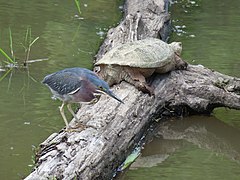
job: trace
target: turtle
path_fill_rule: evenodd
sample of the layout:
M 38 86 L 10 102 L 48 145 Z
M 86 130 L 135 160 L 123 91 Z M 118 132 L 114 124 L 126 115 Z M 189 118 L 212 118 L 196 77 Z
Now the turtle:
M 166 73 L 173 70 L 178 69 L 186 69 L 188 64 L 183 60 L 180 57 L 182 49 L 182 42 L 173 42 L 169 44 L 159 39 L 155 38 L 146 38 L 146 39 L 129 42 L 115 47 L 106 53 L 99 61 L 95 63 L 95 72 L 103 79 L 108 82 L 109 86 L 120 83 L 123 80 L 133 85 L 142 91 L 150 94 L 154 94 L 152 88 L 147 84 L 146 79 L 155 73 Z

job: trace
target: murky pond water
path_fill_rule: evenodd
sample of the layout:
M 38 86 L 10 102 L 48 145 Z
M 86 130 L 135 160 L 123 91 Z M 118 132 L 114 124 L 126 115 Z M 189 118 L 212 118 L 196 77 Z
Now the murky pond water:
M 194 116 L 181 119 L 173 119 L 167 122 L 160 124 L 153 139 L 143 150 L 141 155 L 128 171 L 121 175 L 119 179 L 126 180 L 133 180 L 186 179 L 240 179 L 240 111 L 219 108 L 214 111 L 213 116 Z M 209 1 L 199 0 L 195 1 L 183 0 L 178 0 L 171 8 L 173 23 L 175 31 L 171 37 L 170 41 L 179 41 L 183 42 L 183 58 L 192 64 L 202 64 L 211 69 L 233 76 L 240 77 L 240 53 L 239 49 L 240 43 L 240 36 L 239 32 L 240 16 L 239 10 L 240 0 L 220 1 Z
M 31 1 L 6 1 L 0 0 L 0 47 L 10 55 L 9 40 L 9 26 L 12 32 L 14 53 L 18 62 L 22 63 L 25 56 L 24 48 L 20 45 L 24 42 L 27 27 L 31 26 L 32 38 L 40 37 L 33 46 L 30 55 L 30 59 L 35 59 L 48 58 L 48 61 L 37 62 L 30 64 L 28 70 L 20 69 L 15 69 L 4 78 L 0 83 L 0 147 L 1 151 L 0 160 L 0 179 L 19 179 L 29 173 L 32 167 L 32 145 L 36 146 L 48 137 L 51 133 L 56 132 L 65 125 L 59 113 L 58 107 L 61 103 L 58 101 L 52 101 L 48 88 L 42 85 L 41 81 L 46 74 L 68 67 L 81 66 L 79 67 L 91 68 L 93 56 L 102 40 L 101 37 L 107 29 L 117 23 L 121 17 L 121 13 L 119 9 L 121 1 L 98 0 L 94 1 L 84 0 L 80 1 L 82 14 L 79 16 L 74 1 L 59 1 L 53 0 Z M 0 72 L 2 78 L 6 72 Z M 4 57 L 0 54 L 0 61 Z

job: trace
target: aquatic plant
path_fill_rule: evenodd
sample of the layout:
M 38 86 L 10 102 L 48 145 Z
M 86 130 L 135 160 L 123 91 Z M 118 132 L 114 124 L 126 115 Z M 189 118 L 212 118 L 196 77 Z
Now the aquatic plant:
M 7 59 L 1 61 L 6 65 L 2 68 L 16 67 L 20 67 L 17 64 L 16 59 L 14 54 L 13 45 L 13 39 L 12 35 L 11 28 L 9 28 L 9 46 L 11 55 L 8 55 L 1 47 L 0 50 L 0 54 L 1 54 Z M 25 56 L 26 58 L 24 60 L 23 66 L 27 66 L 29 59 L 31 48 L 35 42 L 40 38 L 38 37 L 34 38 L 34 39 L 32 38 L 31 27 L 27 27 L 26 33 L 25 35 L 24 42 L 20 44 L 23 46 L 25 52 Z M 32 61 L 30 62 L 35 62 L 33 61 Z
M 1 48 L 0 47 L 0 52 L 8 61 L 3 60 L 3 62 L 7 64 L 11 63 L 15 63 L 13 59 L 7 55 L 7 53 Z
M 29 60 L 31 49 L 33 45 L 39 38 L 40 37 L 33 38 L 32 35 L 31 27 L 29 26 L 26 31 L 24 38 L 24 42 L 20 44 L 23 46 L 25 54 L 25 58 L 22 63 L 16 61 L 16 58 L 14 54 L 13 43 L 13 38 L 11 28 L 9 28 L 9 41 L 10 55 L 5 52 L 1 47 L 0 49 L 0 53 L 4 58 L 5 59 L 0 59 L 0 62 L 2 62 L 2 66 L 0 66 L 0 72 L 2 71 L 6 71 L 2 76 L 1 74 L 0 81 L 1 81 L 10 73 L 12 72 L 13 68 L 27 68 L 27 71 L 28 69 L 28 64 L 30 63 L 37 62 L 41 61 L 48 60 L 48 58 L 45 58 L 33 60 Z M 32 77 L 30 76 L 29 71 L 28 71 L 28 75 L 33 81 L 37 81 Z
M 27 64 L 29 60 L 30 53 L 32 45 L 40 38 L 38 37 L 37 37 L 34 39 L 32 38 L 31 27 L 27 27 L 27 30 L 25 36 L 24 43 L 22 43 L 22 45 L 25 51 L 26 57 L 23 64 L 25 66 L 27 66 Z
M 13 64 L 17 63 L 15 61 L 15 57 L 13 51 L 13 44 L 11 28 L 9 26 L 9 43 L 11 55 L 13 57 L 10 57 L 1 47 L 0 49 L 0 53 L 7 59 L 2 61 L 5 63 L 8 64 Z
M 75 4 L 78 10 L 79 16 L 81 13 L 80 4 L 80 0 L 75 0 Z

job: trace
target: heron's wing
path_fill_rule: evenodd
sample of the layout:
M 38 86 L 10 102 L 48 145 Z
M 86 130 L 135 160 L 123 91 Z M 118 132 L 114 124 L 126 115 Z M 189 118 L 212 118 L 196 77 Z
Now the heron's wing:
M 82 79 L 78 76 L 75 74 L 70 72 L 66 72 L 62 73 L 57 72 L 49 75 L 44 78 L 43 83 L 50 87 L 51 89 L 55 91 L 59 94 L 62 95 L 67 94 L 71 94 L 75 92 L 80 88 L 82 83 Z

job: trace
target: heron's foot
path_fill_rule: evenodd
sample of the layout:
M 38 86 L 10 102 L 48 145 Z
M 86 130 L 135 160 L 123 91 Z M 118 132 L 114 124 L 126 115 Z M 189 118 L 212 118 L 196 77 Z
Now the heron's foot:
M 86 129 L 88 127 L 86 125 L 82 124 L 78 123 L 80 124 L 75 125 L 77 126 L 72 127 L 68 126 L 70 127 L 66 127 L 65 131 L 68 132 L 80 132 Z
M 91 125 L 86 125 L 82 123 L 79 123 L 77 124 L 73 127 L 69 127 L 64 130 L 67 132 L 80 132 L 90 127 L 95 129 L 97 128 Z
M 64 131 L 69 133 L 74 132 L 80 132 L 84 130 L 85 129 L 79 129 L 71 128 L 67 128 L 69 129 L 65 129 Z
M 91 125 L 86 125 L 82 123 L 79 122 L 74 128 L 75 130 L 75 128 L 79 128 L 86 129 L 91 127 L 92 128 L 96 129 L 97 128 Z
M 82 129 L 83 130 L 87 128 L 88 126 L 84 124 L 80 123 L 79 123 L 74 127 L 71 128 L 76 129 Z

